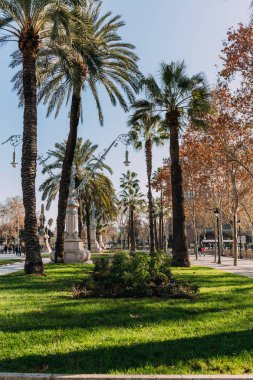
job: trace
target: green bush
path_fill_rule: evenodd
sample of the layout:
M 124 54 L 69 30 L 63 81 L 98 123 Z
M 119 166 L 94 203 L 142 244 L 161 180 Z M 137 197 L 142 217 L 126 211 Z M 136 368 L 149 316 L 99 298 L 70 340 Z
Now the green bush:
M 140 253 L 130 256 L 126 253 L 120 253 L 115 255 L 113 259 L 106 258 L 102 258 L 96 261 L 93 273 L 90 278 L 86 279 L 80 284 L 75 284 L 73 288 L 73 298 L 98 297 L 129 297 L 133 298 L 148 297 L 157 297 L 161 298 L 176 297 L 192 298 L 197 295 L 198 289 L 180 281 L 176 281 L 173 277 L 170 270 L 170 259 L 159 252 L 153 259 L 148 254 Z

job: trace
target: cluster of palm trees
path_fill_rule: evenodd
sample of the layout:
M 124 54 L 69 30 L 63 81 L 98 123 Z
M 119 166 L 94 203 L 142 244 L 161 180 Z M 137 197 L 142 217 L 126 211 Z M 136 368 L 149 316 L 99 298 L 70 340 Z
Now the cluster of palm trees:
M 0 43 L 17 42 L 18 50 L 13 53 L 12 67 L 22 66 L 21 70 L 13 77 L 14 87 L 17 91 L 24 111 L 22 162 L 21 172 L 23 199 L 25 211 L 25 238 L 26 252 L 25 273 L 42 273 L 43 269 L 37 228 L 35 183 L 37 164 L 37 103 L 41 100 L 48 105 L 48 114 L 55 110 L 56 117 L 65 99 L 71 101 L 70 110 L 70 124 L 62 168 L 59 191 L 56 251 L 56 257 L 62 259 L 63 251 L 65 220 L 71 173 L 77 137 L 78 126 L 81 116 L 82 92 L 89 88 L 96 102 L 100 123 L 103 124 L 103 115 L 97 89 L 98 85 L 102 85 L 106 90 L 113 105 L 120 104 L 126 112 L 128 103 L 134 101 L 134 94 L 137 90 L 140 76 L 137 64 L 137 57 L 133 51 L 135 46 L 122 42 L 118 30 L 125 24 L 119 16 L 112 16 L 111 12 L 101 15 L 101 2 L 94 2 L 90 0 L 0 0 L 0 28 L 3 34 L 0 38 Z
M 126 112 L 131 106 L 132 114 L 128 121 L 131 128 L 130 138 L 136 148 L 145 147 L 148 183 L 148 201 L 151 255 L 155 255 L 154 232 L 154 208 L 151 187 L 152 163 L 152 144 L 162 144 L 169 136 L 170 146 L 174 243 L 173 257 L 176 265 L 184 266 L 189 264 L 184 225 L 184 212 L 181 168 L 179 150 L 180 129 L 188 119 L 201 125 L 203 113 L 207 112 L 209 107 L 209 91 L 204 78 L 201 74 L 190 77 L 186 75 L 184 63 L 161 64 L 159 84 L 152 75 L 145 78 L 140 73 L 137 64 L 138 58 L 134 51 L 134 46 L 122 41 L 119 30 L 124 24 L 119 16 L 113 16 L 110 11 L 101 15 L 101 2 L 92 0 L 0 0 L 0 28 L 2 32 L 0 43 L 17 42 L 18 48 L 12 55 L 12 67 L 22 66 L 13 79 L 24 113 L 22 160 L 22 187 L 25 216 L 26 273 L 42 273 L 43 269 L 37 228 L 35 183 L 37 166 L 37 105 L 39 100 L 48 105 L 48 115 L 53 111 L 57 117 L 64 102 L 70 102 L 69 132 L 66 143 L 56 145 L 59 155 L 53 165 L 61 168 L 61 174 L 50 188 L 46 180 L 41 187 L 49 203 L 55 196 L 55 192 L 59 190 L 56 251 L 56 257 L 60 262 L 63 257 L 65 219 L 72 167 L 75 160 L 78 126 L 83 117 L 82 110 L 83 93 L 89 89 L 96 102 L 100 123 L 103 124 L 103 114 L 98 92 L 98 86 L 103 85 L 113 105 L 119 104 Z M 76 181 L 80 181 L 85 172 L 81 161 L 76 167 Z M 144 99 L 135 100 L 137 92 L 142 92 Z M 85 204 L 86 216 L 90 213 L 90 207 Z M 93 150 L 92 146 L 87 146 L 83 149 Z M 127 188 L 122 180 L 123 192 Z
M 182 180 L 182 169 L 180 161 L 180 153 L 179 149 L 180 133 L 186 123 L 190 121 L 201 127 L 205 127 L 204 116 L 210 109 L 210 92 L 203 74 L 199 74 L 189 77 L 186 72 L 186 67 L 184 62 L 174 63 L 169 64 L 162 63 L 160 69 L 159 84 L 152 75 L 141 80 L 141 87 L 145 96 L 144 99 L 136 100 L 132 105 L 133 114 L 128 121 L 131 128 L 130 134 L 135 147 L 138 148 L 142 146 L 142 140 L 145 144 L 146 164 L 147 168 L 148 186 L 149 227 L 150 235 L 150 250 L 151 254 L 155 255 L 154 216 L 154 205 L 151 187 L 152 159 L 152 143 L 163 144 L 166 138 L 169 138 L 171 170 L 172 203 L 173 223 L 173 264 L 177 266 L 190 266 L 186 239 L 185 226 L 184 197 Z
M 144 196 L 140 189 L 140 182 L 136 173 L 128 170 L 120 179 L 120 188 L 121 186 L 120 199 L 121 203 L 123 206 L 123 211 L 128 213 L 128 219 L 129 217 L 128 223 L 129 229 L 128 227 L 129 247 L 130 247 L 129 252 L 134 253 L 136 249 L 135 223 L 135 216 L 136 210 L 143 208 L 145 204 Z

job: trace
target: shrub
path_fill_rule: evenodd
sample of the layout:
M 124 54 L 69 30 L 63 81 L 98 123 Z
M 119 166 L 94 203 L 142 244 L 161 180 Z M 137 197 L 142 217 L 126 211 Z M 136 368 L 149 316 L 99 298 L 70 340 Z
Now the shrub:
M 163 254 L 159 253 L 153 258 L 146 254 L 142 253 L 138 253 L 132 256 L 125 253 L 120 253 L 115 255 L 113 259 L 102 258 L 96 261 L 93 273 L 89 278 L 80 283 L 73 286 L 73 298 L 100 297 L 106 297 L 110 298 L 119 297 L 129 297 L 133 298 L 150 297 L 157 297 L 161 298 L 176 297 L 192 298 L 197 295 L 198 289 L 185 282 L 175 280 L 171 274 L 170 265 L 170 259 Z

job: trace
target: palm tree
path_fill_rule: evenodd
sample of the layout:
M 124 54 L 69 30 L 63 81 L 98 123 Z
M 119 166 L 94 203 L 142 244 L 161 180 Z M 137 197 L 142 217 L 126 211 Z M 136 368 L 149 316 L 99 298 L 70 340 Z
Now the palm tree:
M 86 184 L 81 193 L 81 197 L 83 204 L 83 214 L 84 220 L 86 224 L 87 234 L 88 249 L 91 250 L 90 227 L 90 219 L 94 207 L 96 211 L 96 218 L 98 225 L 105 224 L 112 221 L 117 215 L 118 210 L 117 207 L 117 199 L 115 194 L 115 190 L 111 181 L 107 176 L 102 173 L 95 173 Z
M 124 207 L 125 213 L 128 209 L 129 215 L 129 226 L 130 248 L 130 253 L 134 253 L 136 249 L 135 236 L 135 212 L 138 208 L 143 207 L 144 203 L 143 195 L 140 191 L 139 181 L 137 177 L 137 173 L 133 172 L 127 171 L 127 173 L 122 175 L 120 179 L 122 191 L 120 194 L 121 201 Z
M 135 105 L 137 104 L 137 115 L 133 114 L 130 118 L 128 123 L 131 127 L 130 136 L 130 140 L 133 144 L 136 150 L 142 149 L 144 144 L 146 163 L 146 167 L 148 182 L 148 202 L 149 224 L 150 246 L 150 252 L 151 256 L 154 256 L 156 252 L 155 246 L 154 225 L 154 209 L 152 191 L 151 183 L 152 169 L 153 144 L 157 145 L 155 146 L 163 145 L 166 138 L 168 138 L 168 134 L 164 130 L 159 115 L 153 115 L 152 113 L 144 111 L 142 117 L 138 111 L 138 101 L 137 103 L 133 103 L 132 108 L 135 109 Z
M 61 39 L 59 43 L 51 44 L 50 49 L 44 52 L 41 61 L 41 66 L 46 68 L 46 72 L 50 73 L 49 77 L 45 79 L 41 89 L 40 98 L 49 103 L 48 114 L 55 110 L 57 115 L 65 97 L 68 101 L 71 96 L 70 126 L 65 157 L 63 164 L 60 187 L 58 206 L 56 255 L 61 259 L 63 254 L 64 231 L 65 219 L 70 180 L 78 127 L 81 115 L 82 91 L 89 88 L 95 100 L 99 115 L 100 124 L 103 124 L 103 115 L 96 85 L 101 84 L 105 89 L 113 105 L 120 104 L 127 112 L 127 102 L 121 91 L 122 89 L 129 103 L 134 100 L 134 94 L 138 88 L 138 80 L 140 76 L 137 65 L 137 56 L 133 53 L 134 46 L 127 43 L 122 42 L 118 31 L 125 23 L 117 16 L 112 16 L 111 11 L 100 17 L 101 2 L 95 3 L 88 1 L 86 6 L 76 7 L 73 13 L 73 20 L 77 16 L 78 23 L 73 23 L 76 34 L 72 37 L 70 46 Z
M 52 170 L 59 169 L 58 173 L 54 175 L 50 175 L 43 183 L 40 187 L 39 190 L 43 192 L 42 196 L 42 200 L 47 199 L 46 209 L 50 209 L 51 203 L 55 199 L 59 192 L 60 183 L 61 179 L 61 173 L 65 155 L 66 147 L 66 142 L 61 143 L 55 143 L 55 150 L 48 150 L 48 157 L 54 157 L 55 161 L 49 164 L 44 166 L 42 173 L 51 172 Z M 97 164 L 97 160 L 92 158 L 98 146 L 93 144 L 88 140 L 83 142 L 82 138 L 78 138 L 77 140 L 73 162 L 73 165 L 75 173 L 75 183 L 76 189 L 83 179 L 85 175 L 89 176 L 94 164 Z M 82 224 L 83 204 L 80 198 L 78 211 L 79 213 L 79 235 L 81 238 Z M 110 173 L 112 173 L 111 168 L 102 162 L 97 169 L 100 170 L 106 169 Z
M 169 64 L 162 63 L 160 71 L 160 87 L 157 83 L 154 77 L 150 76 L 143 80 L 143 86 L 146 92 L 147 100 L 141 100 L 136 103 L 135 108 L 136 120 L 143 115 L 143 112 L 150 112 L 154 114 L 165 113 L 165 118 L 164 122 L 169 132 L 170 146 L 171 172 L 172 199 L 173 221 L 173 264 L 177 266 L 188 266 L 190 265 L 185 232 L 185 223 L 184 200 L 182 180 L 182 169 L 180 159 L 179 138 L 180 130 L 183 126 L 185 121 L 191 120 L 192 122 L 201 126 L 204 126 L 203 115 L 210 110 L 210 93 L 204 77 L 202 73 L 189 77 L 186 73 L 186 67 L 184 62 L 178 63 L 173 62 Z
M 0 30 L 4 33 L 0 38 L 0 44 L 13 41 L 17 42 L 20 53 L 22 65 L 22 89 L 24 110 L 23 125 L 22 167 L 21 169 L 23 200 L 25 211 L 25 224 L 24 235 L 26 251 L 25 271 L 27 274 L 43 272 L 43 265 L 40 252 L 36 213 L 36 199 L 35 186 L 37 155 L 37 75 L 36 71 L 37 59 L 40 49 L 44 46 L 57 34 L 59 30 L 63 31 L 68 24 L 69 12 L 71 8 L 71 1 L 43 0 L 0 0 Z

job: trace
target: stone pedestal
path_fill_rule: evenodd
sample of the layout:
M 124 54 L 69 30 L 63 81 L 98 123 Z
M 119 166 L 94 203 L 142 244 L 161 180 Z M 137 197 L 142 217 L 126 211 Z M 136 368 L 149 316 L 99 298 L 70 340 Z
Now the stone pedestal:
M 68 201 L 66 216 L 66 227 L 64 243 L 64 263 L 92 263 L 91 258 L 90 252 L 84 248 L 83 242 L 78 236 L 78 203 L 75 199 L 70 197 Z

